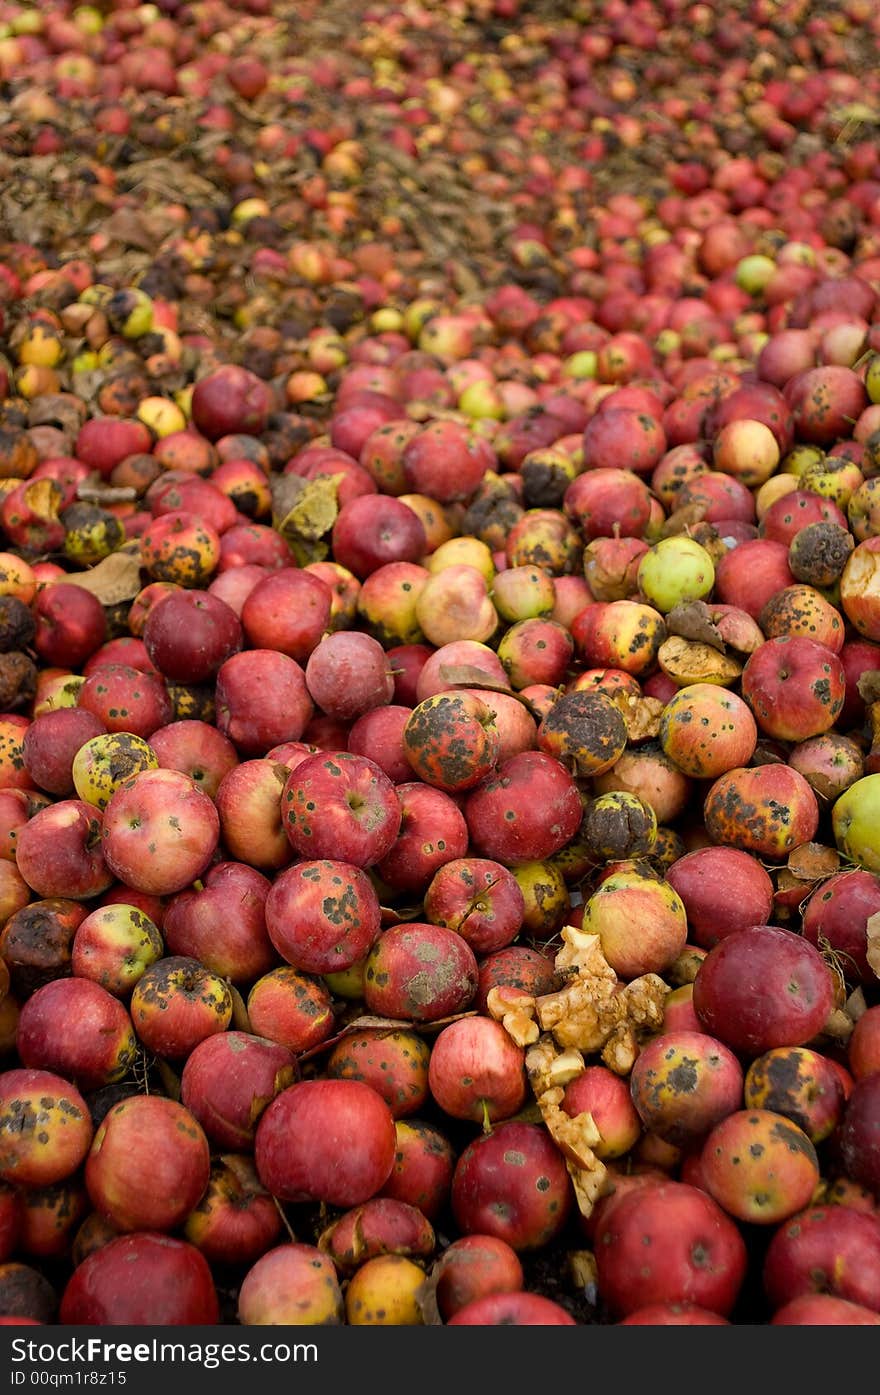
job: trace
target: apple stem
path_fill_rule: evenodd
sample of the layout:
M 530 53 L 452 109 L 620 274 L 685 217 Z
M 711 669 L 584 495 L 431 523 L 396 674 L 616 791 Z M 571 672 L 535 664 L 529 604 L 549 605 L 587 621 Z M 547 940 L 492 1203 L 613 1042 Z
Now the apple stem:
M 295 1233 L 291 1226 L 287 1216 L 278 1199 L 273 1195 L 272 1199 L 280 1217 L 283 1225 L 290 1239 L 291 1243 L 298 1243 Z
M 491 1133 L 492 1129 L 492 1124 L 489 1114 L 488 1103 L 484 1097 L 480 1102 L 482 1110 L 482 1127 L 483 1133 L 487 1135 Z
M 192 884 L 194 890 L 201 893 L 205 888 L 204 882 L 200 879 L 195 879 Z

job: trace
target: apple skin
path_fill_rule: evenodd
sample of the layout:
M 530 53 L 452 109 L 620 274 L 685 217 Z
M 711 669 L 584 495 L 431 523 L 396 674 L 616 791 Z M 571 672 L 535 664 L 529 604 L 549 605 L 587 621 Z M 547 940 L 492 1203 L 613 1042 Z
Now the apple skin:
M 703 808 L 705 829 L 713 843 L 725 845 L 778 861 L 795 847 L 814 838 L 819 822 L 819 808 L 815 793 L 802 775 L 784 764 L 770 764 L 754 767 L 736 767 L 714 780 L 706 795 Z M 846 799 L 861 782 L 857 782 L 840 799 Z
M 294 853 L 281 818 L 281 798 L 290 771 L 286 763 L 267 757 L 244 760 L 237 764 L 224 775 L 214 797 L 219 816 L 223 846 L 231 857 L 266 872 L 276 871 L 285 867 L 293 860 Z
M 220 1149 L 247 1152 L 252 1149 L 259 1118 L 270 1101 L 299 1077 L 295 1054 L 282 1044 L 245 1032 L 230 1030 L 223 1033 L 211 1035 L 195 1046 L 185 1061 L 181 1077 L 181 1100 L 199 1122 L 212 1144 Z
M 595 1235 L 599 1293 L 614 1314 L 622 1318 L 652 1302 L 691 1302 L 724 1316 L 730 1315 L 746 1275 L 747 1255 L 745 1242 L 736 1224 L 706 1192 L 686 1183 L 652 1181 L 622 1193 L 599 1217 Z
M 124 1078 L 136 1058 L 137 1044 L 129 1014 L 120 1001 L 93 981 L 72 977 L 59 979 L 45 985 L 30 996 L 22 1006 L 15 1045 L 22 1063 L 27 1068 L 53 1071 L 72 1081 L 83 1091 L 95 1090 Z
M 424 895 L 424 909 L 427 920 L 456 930 L 477 954 L 485 955 L 510 945 L 520 931 L 525 910 L 524 895 L 511 871 L 498 862 L 464 855 L 448 861 L 435 872 Z
M 196 719 L 182 719 L 159 728 L 152 733 L 149 742 L 160 767 L 177 770 L 192 778 L 200 790 L 211 798 L 215 797 L 224 776 L 240 762 L 234 744 L 210 723 Z
M 428 1084 L 432 1096 L 444 1113 L 455 1119 L 467 1119 L 475 1123 L 496 1122 L 510 1117 L 522 1107 L 527 1094 L 527 1080 L 524 1067 L 525 1052 L 517 1046 L 501 1024 L 485 1016 L 453 1021 L 441 1030 L 432 1045 L 428 1070 Z
M 371 636 L 354 631 L 338 631 L 320 637 L 310 652 L 305 669 L 306 684 L 310 695 L 317 708 L 329 717 L 348 722 L 390 703 L 394 692 L 394 680 L 386 653 L 381 644 Z
M 359 1081 L 318 1079 L 299 1082 L 284 1090 L 268 1105 L 256 1128 L 255 1157 L 258 1174 L 264 1186 L 281 1201 L 317 1201 L 343 1208 L 359 1204 L 377 1193 L 388 1178 L 393 1166 L 396 1142 L 394 1121 L 386 1102 L 367 1085 Z
M 156 895 L 169 895 L 181 890 L 201 875 L 209 864 L 219 841 L 220 820 L 214 803 L 198 789 L 194 781 L 180 772 L 161 769 L 143 771 L 124 783 L 112 796 L 104 813 L 102 832 L 104 856 L 111 871 L 122 882 L 136 890 Z
M 134 987 L 130 1002 L 131 1017 L 140 1041 L 148 1050 L 161 1057 L 184 1059 L 199 1042 L 214 1033 L 225 1031 L 231 1022 L 233 1002 L 228 983 L 192 956 L 166 955 L 148 966 Z
M 74 976 L 92 981 L 119 999 L 127 997 L 145 970 L 163 955 L 164 948 L 162 937 L 156 925 L 144 911 L 132 904 L 118 903 L 95 907 L 80 923 L 73 937 L 70 964 Z
M 232 608 L 217 596 L 203 590 L 191 591 L 181 589 L 170 594 L 163 603 L 150 612 L 143 633 L 143 641 L 151 661 L 164 678 L 190 684 L 204 683 L 214 678 L 224 662 L 243 647 L 242 625 Z
M 757 743 L 757 725 L 749 707 L 742 698 L 717 684 L 698 683 L 679 688 L 666 705 L 661 716 L 659 737 L 662 750 L 686 776 L 699 779 L 713 779 L 733 768 L 748 765 Z
M 540 751 L 525 751 L 496 766 L 496 772 L 465 797 L 464 810 L 474 852 L 510 867 L 532 861 L 541 861 L 560 851 L 579 829 L 583 811 L 576 783 L 555 758 Z
M 838 955 L 847 981 L 861 982 L 867 986 L 875 981 L 876 976 L 867 959 L 867 921 L 880 910 L 880 878 L 875 873 L 862 869 L 851 869 L 836 874 L 818 885 L 812 892 L 803 909 L 802 931 L 805 939 L 818 948 L 820 938 L 828 942 L 831 950 Z
M 834 725 L 843 707 L 846 687 L 845 672 L 839 659 L 824 646 L 800 635 L 782 635 L 767 640 L 749 658 L 742 672 L 741 689 L 762 730 L 773 739 L 798 742 L 826 732 Z
M 374 866 L 388 853 L 399 833 L 402 811 L 396 789 L 382 769 L 368 758 L 341 751 L 322 752 L 305 759 L 289 774 L 282 797 L 282 820 L 295 853 L 308 859 L 339 858 L 362 868 Z
M 677 859 L 667 871 L 666 879 L 680 897 L 685 907 L 690 936 L 701 947 L 708 949 L 735 930 L 768 922 L 773 904 L 773 884 L 769 874 L 756 857 L 739 849 L 728 847 L 706 847 L 694 850 Z M 720 903 L 716 890 L 722 884 L 729 892 Z
M 757 925 L 732 932 L 713 947 L 701 962 L 694 983 L 693 1007 L 703 1028 L 737 1053 L 755 1056 L 776 1047 L 806 1045 L 818 1034 L 830 1016 L 835 1003 L 835 982 L 831 971 L 819 951 L 796 933 L 776 926 Z
M 59 896 L 85 900 L 98 895 L 111 885 L 115 874 L 105 859 L 102 848 L 102 815 L 92 806 L 76 799 L 66 799 L 50 805 L 33 816 L 17 835 L 16 864 L 22 877 L 38 896 L 44 899 Z
M 63 1292 L 58 1319 L 66 1325 L 146 1325 L 157 1323 L 163 1326 L 215 1325 L 219 1320 L 219 1303 L 210 1267 L 196 1247 L 175 1237 L 148 1231 L 116 1237 L 91 1254 L 75 1269 Z
M 341 1325 L 344 1317 L 344 1301 L 336 1268 L 331 1258 L 312 1245 L 296 1242 L 277 1246 L 260 1257 L 245 1274 L 239 1290 L 237 1315 L 241 1325 Z
M 777 1308 L 770 1320 L 771 1325 L 828 1326 L 880 1325 L 880 1312 L 826 1293 L 809 1293 L 793 1299 Z
M 645 1045 L 636 1062 L 630 1077 L 630 1088 L 633 1101 L 644 1127 L 677 1147 L 690 1147 L 700 1142 L 713 1126 L 740 1106 L 742 1100 L 743 1070 L 735 1054 L 720 1041 L 701 1031 L 664 1031 Z
M 362 581 L 381 566 L 391 562 L 404 561 L 418 563 L 427 551 L 427 539 L 424 526 L 414 511 L 395 497 L 377 494 L 366 494 L 350 500 L 342 506 L 333 525 L 331 539 L 333 558 Z
M 122 782 L 144 769 L 157 768 L 158 762 L 152 747 L 144 738 L 127 732 L 106 732 L 84 741 L 77 751 L 72 762 L 72 776 L 77 797 L 103 812 L 111 795 Z
M 212 442 L 230 434 L 241 433 L 260 435 L 266 426 L 273 403 L 273 395 L 269 385 L 241 365 L 224 364 L 197 381 L 192 398 L 192 417 L 194 426 Z
M 94 1130 L 86 1102 L 77 1088 L 57 1073 L 41 1069 L 13 1068 L 0 1074 L 0 1118 L 5 1122 L 0 1137 L 0 1180 L 25 1187 L 47 1187 L 63 1181 L 74 1174 L 89 1152 Z
M 880 774 L 870 774 L 854 782 L 835 802 L 832 808 L 832 827 L 838 849 L 847 857 L 869 872 L 880 873 L 880 836 L 878 832 L 877 811 L 880 806 Z
M 492 1294 L 521 1291 L 525 1283 L 523 1268 L 516 1251 L 504 1241 L 492 1236 L 470 1235 L 453 1240 L 444 1250 L 439 1262 L 436 1295 L 441 1316 L 446 1323 L 462 1308 L 477 1299 Z
M 869 1189 L 876 1195 L 880 1190 L 880 1135 L 877 1122 L 880 1115 L 880 1073 L 873 1073 L 856 1082 L 848 1098 L 839 1134 L 839 1150 L 846 1176 Z
M 205 967 L 234 983 L 246 982 L 258 977 L 276 964 L 276 956 L 266 928 L 266 903 L 272 884 L 261 872 L 244 863 L 227 860 L 213 864 L 193 888 L 180 891 L 171 900 L 166 910 L 163 931 L 168 953 L 197 958 Z
M 108 664 L 94 672 L 84 681 L 77 695 L 77 705 L 91 712 L 102 722 L 108 733 L 121 734 L 127 733 L 147 739 L 153 731 L 171 721 L 173 717 L 173 707 L 170 695 L 163 679 L 156 674 L 143 672 L 126 664 Z
M 477 964 L 473 951 L 457 933 L 445 927 L 419 922 L 403 922 L 386 929 L 374 945 L 366 959 L 363 994 L 368 1013 L 407 1021 L 430 1022 L 468 1009 L 476 992 Z M 425 964 L 431 964 L 431 973 L 426 972 Z
M 815 1148 L 805 1132 L 788 1118 L 771 1110 L 752 1108 L 733 1111 L 715 1125 L 704 1140 L 699 1158 L 701 1184 L 729 1215 L 742 1222 L 771 1226 L 787 1219 L 809 1204 L 820 1178 L 819 1163 Z
M 83 587 L 67 582 L 59 581 L 38 591 L 33 607 L 37 624 L 34 640 L 34 648 L 44 665 L 64 667 L 76 672 L 107 638 L 107 627 L 104 609 L 99 600 Z
M 572 1210 L 574 1195 L 564 1159 L 544 1127 L 508 1119 L 470 1142 L 459 1155 L 453 1175 L 450 1205 L 460 1233 L 491 1235 L 507 1242 L 519 1255 L 551 1243 L 564 1229 Z
M 83 743 L 106 732 L 104 724 L 89 711 L 73 706 L 36 716 L 25 732 L 22 748 L 25 769 L 36 787 L 58 798 L 68 798 L 76 794 L 72 772 L 73 759 Z
M 191 1112 L 179 1102 L 160 1096 L 133 1095 L 111 1108 L 97 1130 L 85 1165 L 85 1182 L 94 1208 L 121 1231 L 170 1231 L 182 1223 L 201 1197 L 208 1183 L 210 1172 L 210 1152 L 207 1137 Z
M 307 973 L 323 974 L 348 968 L 366 955 L 379 935 L 381 927 L 379 900 L 370 880 L 359 867 L 339 860 L 325 859 L 299 862 L 279 875 L 271 885 L 265 904 L 265 921 L 269 938 L 276 952 L 290 964 Z
M 185 1222 L 182 1234 L 213 1265 L 250 1265 L 277 1241 L 283 1231 L 283 1222 L 273 1199 L 259 1182 L 252 1159 L 245 1155 L 227 1153 L 212 1162 L 210 1181 L 204 1194 Z
M 293 658 L 268 649 L 250 649 L 228 658 L 217 673 L 215 692 L 218 729 L 232 741 L 242 757 L 261 757 L 272 747 L 283 742 L 299 740 L 314 711 L 314 706 L 307 689 L 303 670 Z
M 246 596 L 241 609 L 241 622 L 249 647 L 271 649 L 285 654 L 303 664 L 330 627 L 332 594 L 327 584 L 319 577 L 302 569 L 289 566 L 272 571 L 256 583 Z

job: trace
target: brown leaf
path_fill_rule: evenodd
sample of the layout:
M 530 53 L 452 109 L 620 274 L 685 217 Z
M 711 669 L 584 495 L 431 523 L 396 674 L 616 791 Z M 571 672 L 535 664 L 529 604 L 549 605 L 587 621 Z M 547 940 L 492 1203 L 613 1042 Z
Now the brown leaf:
M 87 571 L 67 574 L 64 581 L 80 586 L 95 595 L 104 606 L 116 605 L 134 598 L 142 587 L 140 564 L 140 546 L 137 540 L 127 543 Z
M 794 848 L 787 859 L 787 868 L 798 880 L 813 882 L 832 875 L 839 870 L 840 858 L 836 849 L 814 842 L 807 842 Z
M 880 700 L 880 670 L 864 670 L 857 680 L 857 689 L 860 696 L 868 706 Z
M 238 989 L 232 983 L 227 980 L 227 984 L 232 1000 L 232 1010 L 231 1029 L 251 1034 L 253 1033 L 253 1029 L 246 1006 L 245 1001 Z
M 689 529 L 704 519 L 707 509 L 706 503 L 694 503 L 681 507 L 670 514 L 662 528 L 662 537 L 669 537 L 687 533 Z
M 880 911 L 869 917 L 866 924 L 867 944 L 867 961 L 876 976 L 880 979 Z
M 725 643 L 716 625 L 712 622 L 711 613 L 705 602 L 697 600 L 681 603 L 675 607 L 665 616 L 668 633 L 689 640 L 707 644 L 724 654 L 726 650 Z
M 419 1308 L 424 1325 L 443 1325 L 443 1321 L 438 1305 L 436 1295 L 437 1288 L 443 1267 L 443 1261 L 442 1256 L 434 1265 L 416 1292 L 416 1302 Z
M 428 1022 L 416 1022 L 405 1019 L 392 1019 L 369 1015 L 363 1015 L 349 1022 L 337 1033 L 298 1055 L 298 1060 L 302 1062 L 327 1051 L 352 1033 L 367 1030 L 382 1030 L 390 1032 L 402 1030 L 424 1034 L 436 1032 L 455 1021 L 478 1015 L 474 1009 Z
M 531 701 L 502 681 L 494 679 L 477 666 L 471 665 L 453 665 L 441 664 L 440 675 L 443 681 L 458 688 L 467 688 L 500 693 L 514 698 L 524 706 L 536 720 L 540 721 L 540 713 Z

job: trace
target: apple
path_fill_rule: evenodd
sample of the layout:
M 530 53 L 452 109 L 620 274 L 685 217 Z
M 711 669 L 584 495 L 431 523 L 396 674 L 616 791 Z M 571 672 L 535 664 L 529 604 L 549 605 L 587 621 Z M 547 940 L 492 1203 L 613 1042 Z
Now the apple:
M 215 691 L 218 730 L 232 742 L 242 757 L 262 757 L 273 746 L 285 741 L 299 740 L 314 710 L 302 668 L 294 659 L 270 649 L 253 648 L 231 656 L 221 666 L 217 673 Z
M 249 982 L 273 966 L 276 958 L 267 930 L 266 905 L 272 886 L 268 878 L 249 864 L 227 860 L 214 863 L 191 888 L 181 890 L 172 897 L 166 909 L 163 925 L 165 943 L 170 954 L 197 959 L 205 968 L 233 983 Z
M 237 1314 L 240 1325 L 338 1325 L 343 1321 L 344 1301 L 336 1269 L 331 1258 L 312 1245 L 293 1241 L 274 1247 L 258 1258 L 246 1272 L 239 1288 Z
M 737 1225 L 709 1194 L 689 1184 L 671 1181 L 650 1183 L 621 1195 L 597 1223 L 595 1238 L 598 1291 L 613 1313 L 622 1318 L 652 1302 L 689 1302 L 726 1317 L 732 1310 L 746 1277 L 747 1247 Z
M 109 993 L 119 998 L 127 997 L 145 970 L 163 955 L 164 949 L 162 937 L 157 927 L 147 914 L 137 906 L 123 902 L 95 907 L 84 916 L 74 932 L 70 955 L 70 968 L 75 977 L 91 980 Z
M 16 848 L 16 866 L 25 881 L 41 899 L 64 896 L 76 899 L 88 899 L 98 895 L 110 886 L 116 874 L 104 856 L 102 815 L 92 806 L 78 799 L 62 799 L 37 812 L 19 831 Z
M 158 768 L 145 770 L 124 781 L 111 797 L 104 812 L 101 833 L 103 855 L 110 872 L 133 889 L 155 895 L 168 895 L 181 890 L 204 872 L 217 846 L 221 826 L 215 804 L 182 772 Z
M 0 1180 L 28 1187 L 47 1187 L 65 1180 L 77 1170 L 89 1151 L 94 1131 L 86 1103 L 79 1091 L 67 1079 L 50 1070 L 22 1068 L 12 1068 L 0 1074 L 0 1110 L 2 1117 L 16 1121 L 16 1127 L 4 1129 L 0 1149 Z
M 343 859 L 359 867 L 371 867 L 388 853 L 399 831 L 402 816 L 400 802 L 395 788 L 380 767 L 366 757 L 346 752 L 334 751 L 307 757 L 288 776 L 282 796 L 282 821 L 293 848 L 302 857 L 318 859 L 343 855 Z
M 295 1083 L 277 1095 L 264 1111 L 257 1126 L 254 1157 L 261 1182 L 281 1201 L 320 1201 L 343 1208 L 359 1204 L 377 1193 L 390 1175 L 394 1160 L 396 1135 L 394 1121 L 386 1103 L 367 1085 L 359 1081 L 318 1079 Z
M 198 1043 L 211 1034 L 225 1031 L 231 1022 L 233 1002 L 228 982 L 192 956 L 170 954 L 160 958 L 146 968 L 135 985 L 130 1000 L 131 1017 L 139 1039 L 147 1049 L 162 1057 L 185 1058 Z
M 129 1072 L 137 1053 L 137 1044 L 129 1014 L 117 998 L 93 981 L 85 978 L 61 978 L 45 985 L 30 996 L 22 1006 L 17 1033 L 17 1050 L 23 1065 L 30 1069 L 51 1071 L 72 1081 L 85 1091 L 95 1090 L 120 1080 Z
M 210 1035 L 194 1046 L 185 1061 L 181 1075 L 181 1100 L 198 1121 L 213 1145 L 237 1152 L 247 1152 L 252 1149 L 257 1123 L 266 1106 L 275 1096 L 299 1077 L 294 1053 L 283 1045 L 250 1033 L 233 1030 Z
M 143 641 L 151 661 L 163 677 L 181 682 L 199 684 L 214 678 L 224 662 L 242 647 L 242 625 L 234 611 L 220 598 L 205 591 L 190 591 L 181 589 L 170 594 L 163 603 L 150 613 L 143 631 Z
M 69 1278 L 62 1294 L 59 1317 L 63 1324 L 144 1324 L 146 1318 L 163 1326 L 212 1325 L 219 1321 L 219 1302 L 209 1264 L 196 1247 L 173 1236 L 141 1231 L 111 1239 L 84 1259 Z

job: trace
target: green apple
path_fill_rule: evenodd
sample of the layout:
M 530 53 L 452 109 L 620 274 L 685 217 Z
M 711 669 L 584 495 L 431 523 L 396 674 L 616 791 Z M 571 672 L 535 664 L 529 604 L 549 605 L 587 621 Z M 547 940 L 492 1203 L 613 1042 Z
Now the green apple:
M 832 829 L 838 849 L 845 856 L 872 873 L 880 873 L 880 774 L 870 774 L 853 782 L 835 802 L 832 809 Z
M 642 557 L 638 567 L 637 580 L 646 602 L 665 615 L 679 603 L 702 599 L 711 593 L 715 580 L 714 567 L 710 553 L 695 540 L 684 534 L 658 540 Z
M 106 808 L 110 798 L 123 781 L 145 770 L 159 768 L 159 761 L 152 747 L 140 736 L 127 732 L 115 732 L 97 736 L 84 743 L 76 753 L 72 765 L 72 777 L 78 798 L 102 810 Z

